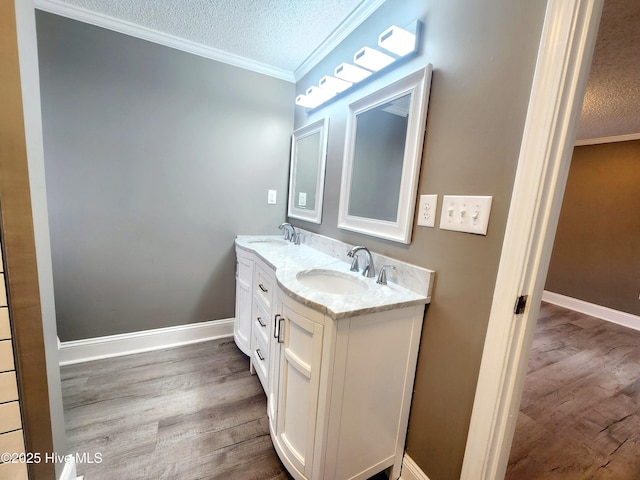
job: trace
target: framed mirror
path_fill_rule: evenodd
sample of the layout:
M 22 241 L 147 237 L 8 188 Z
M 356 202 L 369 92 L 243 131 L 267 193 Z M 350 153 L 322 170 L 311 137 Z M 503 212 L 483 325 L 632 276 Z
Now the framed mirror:
M 329 119 L 326 117 L 294 131 L 292 137 L 288 213 L 289 217 L 300 219 L 315 223 L 321 224 L 325 171 L 327 148 Z
M 338 227 L 406 244 L 410 243 L 423 145 L 432 68 L 430 64 L 399 80 L 353 102 L 349 105 L 339 208 Z

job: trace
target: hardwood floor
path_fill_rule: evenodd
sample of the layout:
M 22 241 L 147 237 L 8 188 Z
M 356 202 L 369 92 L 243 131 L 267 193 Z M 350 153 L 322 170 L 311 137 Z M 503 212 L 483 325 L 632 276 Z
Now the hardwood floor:
M 246 480 L 292 479 L 278 458 L 270 438 L 265 397 L 257 377 L 249 374 L 249 360 L 236 347 L 233 339 L 229 338 L 175 348 L 62 367 L 61 371 L 68 449 L 94 461 L 98 453 L 103 461 L 94 463 L 82 462 L 77 464 L 78 475 L 84 475 L 86 480 L 169 480 L 209 479 Z M 373 478 L 379 480 L 387 476 L 381 475 Z
M 249 375 L 248 358 L 239 352 L 232 339 L 223 339 L 176 348 L 63 367 L 61 371 L 68 444 L 71 452 L 85 453 L 93 460 L 96 453 L 101 454 L 102 463 L 78 463 L 78 475 L 85 475 L 85 480 L 140 479 L 291 479 L 275 454 L 270 437 L 266 409 L 266 399 L 256 376 Z
M 631 480 L 640 478 L 640 360 L 640 332 L 639 332 L 543 302 L 531 354 L 518 421 L 506 476 L 507 480 L 557 479 L 568 480 L 600 479 Z

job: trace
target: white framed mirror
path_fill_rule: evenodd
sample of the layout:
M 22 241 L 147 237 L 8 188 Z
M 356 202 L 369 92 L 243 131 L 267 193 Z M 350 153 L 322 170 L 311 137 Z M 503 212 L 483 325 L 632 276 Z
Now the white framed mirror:
M 321 223 L 324 187 L 328 134 L 329 119 L 326 117 L 294 131 L 292 137 L 289 194 L 288 213 L 289 217 L 305 220 L 314 223 Z
M 338 227 L 406 244 L 410 244 L 425 129 L 432 68 L 431 64 L 353 102 L 349 105 L 339 208 Z

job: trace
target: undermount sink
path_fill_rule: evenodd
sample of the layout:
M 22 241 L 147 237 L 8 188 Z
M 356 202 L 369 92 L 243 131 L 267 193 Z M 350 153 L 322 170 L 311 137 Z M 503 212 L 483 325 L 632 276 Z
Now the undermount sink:
M 296 276 L 297 280 L 307 287 L 326 293 L 334 294 L 351 295 L 364 293 L 368 288 L 367 283 L 363 280 L 352 275 L 338 271 L 325 269 L 313 269 L 299 272 Z
M 273 238 L 265 238 L 261 239 L 257 239 L 249 240 L 248 243 L 255 244 L 268 244 L 274 246 L 285 246 L 289 243 L 287 241 L 283 239 Z

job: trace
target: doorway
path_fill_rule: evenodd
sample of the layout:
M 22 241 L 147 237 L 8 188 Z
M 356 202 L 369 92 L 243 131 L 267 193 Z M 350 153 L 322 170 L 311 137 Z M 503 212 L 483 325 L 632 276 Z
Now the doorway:
M 531 346 L 540 304 L 569 166 L 579 112 L 585 90 L 604 0 L 549 0 L 547 8 L 511 203 L 489 321 L 463 465 L 461 479 L 481 479 L 492 480 L 503 478 L 506 469 L 526 371 L 528 354 Z

